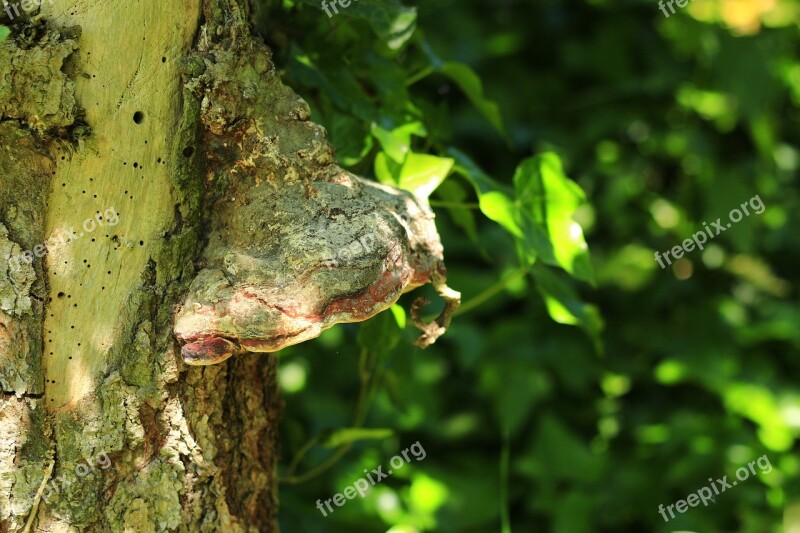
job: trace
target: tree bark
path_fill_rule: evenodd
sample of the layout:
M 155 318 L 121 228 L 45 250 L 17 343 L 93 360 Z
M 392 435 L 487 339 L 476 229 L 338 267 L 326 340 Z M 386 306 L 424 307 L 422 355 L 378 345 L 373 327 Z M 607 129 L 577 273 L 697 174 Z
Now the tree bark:
M 44 2 L 37 17 L 15 24 L 11 39 L 0 45 L 0 252 L 5 260 L 0 282 L 0 530 L 47 531 L 276 531 L 279 400 L 273 351 L 312 338 L 335 323 L 362 321 L 392 305 L 402 293 L 431 282 L 446 302 L 445 311 L 430 324 L 420 320 L 423 300 L 411 305 L 412 322 L 424 331 L 417 344 L 427 347 L 444 332 L 461 296 L 447 287 L 442 248 L 428 203 L 413 194 L 354 176 L 338 166 L 323 128 L 309 121 L 309 106 L 281 82 L 266 47 L 250 36 L 247 0 L 185 0 L 173 4 L 150 0 L 122 4 L 79 0 L 70 5 Z
M 237 358 L 216 366 L 188 367 L 183 362 L 172 332 L 173 311 L 195 274 L 194 262 L 203 248 L 208 205 L 201 93 L 185 88 L 209 50 L 197 48 L 202 39 L 224 46 L 248 40 L 246 3 L 232 0 L 143 1 L 123 3 L 56 0 L 42 3 L 41 12 L 31 20 L 15 20 L 11 38 L 0 46 L 0 319 L 0 531 L 276 531 L 276 471 L 279 407 L 274 356 Z M 214 102 L 222 109 L 236 102 Z

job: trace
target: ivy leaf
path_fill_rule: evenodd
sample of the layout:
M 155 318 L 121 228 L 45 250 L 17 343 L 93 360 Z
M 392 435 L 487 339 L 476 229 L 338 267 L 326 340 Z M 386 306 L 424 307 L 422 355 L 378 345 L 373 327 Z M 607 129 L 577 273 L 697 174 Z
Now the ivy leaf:
M 453 167 L 454 161 L 453 159 L 424 154 L 409 152 L 401 165 L 381 151 L 376 158 L 375 165 L 375 173 L 381 183 L 391 184 L 411 192 L 420 198 L 427 199 L 440 184 L 446 179 Z
M 561 278 L 558 273 L 542 265 L 535 265 L 532 269 L 533 276 L 537 283 L 537 287 L 545 302 L 550 317 L 556 322 L 562 324 L 579 326 L 590 336 L 598 353 L 603 353 L 603 348 L 600 334 L 603 328 L 603 322 L 597 307 L 583 302 L 569 282 Z
M 473 243 L 478 244 L 477 226 L 474 211 L 468 208 L 454 207 L 447 207 L 450 215 L 456 224 L 463 229 Z M 454 206 L 465 203 L 468 198 L 468 191 L 459 183 L 452 181 L 446 181 L 437 190 L 437 197 L 441 198 L 446 204 L 450 204 Z
M 423 37 L 418 37 L 417 41 L 430 62 L 433 71 L 443 74 L 453 80 L 465 94 L 482 115 L 486 118 L 505 140 L 509 142 L 498 104 L 485 96 L 483 84 L 476 72 L 469 66 L 463 63 L 451 61 L 444 62 L 433 50 L 429 43 Z
M 373 138 L 366 132 L 366 128 L 362 121 L 356 119 L 351 116 L 331 111 L 329 121 L 330 127 L 330 140 L 336 150 L 338 160 L 346 167 L 351 167 L 362 161 L 367 154 L 373 149 Z
M 487 175 L 468 157 L 452 148 L 446 152 L 456 160 L 455 171 L 466 177 L 474 186 L 482 213 L 505 229 L 514 237 L 522 264 L 533 265 L 538 258 L 550 265 L 562 267 L 574 277 L 594 284 L 594 278 L 582 229 L 572 218 L 577 208 L 586 200 L 579 186 L 567 178 L 557 155 L 550 153 L 526 159 L 517 169 L 513 180 L 515 187 L 513 192 Z
M 516 220 L 516 211 L 513 199 L 508 195 L 500 191 L 490 191 L 483 194 L 479 195 L 479 205 L 482 212 L 490 219 L 494 221 L 509 231 L 515 237 L 523 239 L 524 235 Z
M 0 42 L 2 42 L 7 38 L 10 33 L 10 29 L 6 26 L 0 25 Z
M 364 19 L 369 23 L 373 30 L 386 44 L 392 50 L 398 50 L 404 46 L 416 30 L 417 14 L 416 8 L 406 6 L 396 0 L 367 0 L 351 4 L 351 8 L 344 9 L 343 14 Z
M 379 152 L 376 156 L 374 166 L 374 172 L 379 182 L 387 185 L 398 186 L 397 176 L 400 174 L 402 166 L 396 162 L 384 152 Z
M 346 8 L 342 5 L 341 0 L 324 2 L 317 0 L 300 0 L 303 4 L 310 5 L 322 10 L 324 5 L 329 6 L 325 12 L 331 18 L 341 15 L 352 18 L 363 19 L 368 23 L 378 37 L 392 50 L 398 50 L 403 47 L 416 30 L 417 14 L 416 8 L 406 6 L 397 0 L 352 0 Z
M 529 242 L 546 263 L 560 266 L 574 277 L 593 284 L 594 277 L 589 258 L 588 249 L 581 226 L 573 219 L 575 210 L 586 201 L 583 191 L 564 174 L 560 159 L 552 152 L 526 159 L 518 167 L 514 177 L 514 181 L 517 197 L 520 222 L 524 229 Z
M 403 163 L 411 149 L 411 136 L 425 137 L 427 133 L 424 126 L 421 122 L 412 122 L 391 130 L 387 130 L 374 123 L 371 126 L 371 133 L 378 141 L 386 154 L 398 163 Z
M 524 234 L 516 219 L 515 209 L 511 190 L 491 178 L 467 156 L 455 148 L 451 148 L 446 151 L 456 162 L 454 170 L 468 180 L 473 186 L 479 201 L 480 210 L 486 217 L 500 225 L 516 238 L 521 238 Z
M 456 62 L 446 62 L 440 66 L 439 71 L 452 79 L 461 89 L 467 96 L 472 103 L 478 110 L 501 135 L 508 142 L 508 137 L 504 127 L 502 116 L 498 104 L 486 97 L 484 93 L 483 85 L 479 77 L 472 68 L 465 64 Z
M 403 164 L 399 180 L 399 187 L 412 192 L 418 197 L 427 199 L 448 176 L 454 165 L 454 160 L 431 155 L 410 153 Z
M 359 82 L 350 70 L 339 60 L 331 59 L 325 63 L 328 69 L 335 69 L 336 75 L 331 77 L 324 71 L 299 47 L 295 45 L 292 49 L 292 57 L 288 69 L 292 80 L 301 85 L 318 89 L 329 98 L 337 108 L 349 112 L 356 118 L 369 122 L 375 120 L 379 113 Z M 338 61 L 332 65 L 330 61 Z

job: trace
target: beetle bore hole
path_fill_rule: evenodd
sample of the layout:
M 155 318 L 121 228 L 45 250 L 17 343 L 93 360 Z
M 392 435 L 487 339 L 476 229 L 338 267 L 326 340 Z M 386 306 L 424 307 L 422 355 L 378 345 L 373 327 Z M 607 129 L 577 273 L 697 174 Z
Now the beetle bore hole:
M 133 120 L 136 124 L 140 124 L 143 122 L 144 118 L 144 113 L 140 111 L 136 111 L 133 116 Z

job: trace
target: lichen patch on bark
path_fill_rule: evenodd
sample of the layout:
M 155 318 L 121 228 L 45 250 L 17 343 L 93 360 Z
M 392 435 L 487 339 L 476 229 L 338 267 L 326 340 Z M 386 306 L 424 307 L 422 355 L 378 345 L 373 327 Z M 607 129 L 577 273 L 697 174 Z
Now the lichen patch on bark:
M 44 384 L 41 369 L 41 336 L 46 288 L 40 260 L 33 261 L 35 246 L 43 241 L 43 226 L 46 209 L 46 192 L 49 188 L 54 165 L 45 148 L 33 133 L 12 122 L 0 123 L 0 391 L 21 395 L 42 393 Z
M 73 124 L 80 113 L 76 98 L 74 85 L 65 72 L 65 62 L 78 48 L 76 39 L 54 29 L 46 27 L 40 23 L 29 27 L 28 38 L 12 38 L 0 43 L 0 120 L 11 119 L 20 121 L 39 133 L 51 130 L 62 131 Z

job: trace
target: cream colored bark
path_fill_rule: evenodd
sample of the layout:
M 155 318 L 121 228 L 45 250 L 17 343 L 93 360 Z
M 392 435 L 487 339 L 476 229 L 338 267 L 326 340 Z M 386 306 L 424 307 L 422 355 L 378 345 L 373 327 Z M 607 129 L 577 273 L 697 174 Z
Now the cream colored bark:
M 219 25 L 236 6 L 196 0 L 173 2 L 147 0 L 126 3 L 65 0 L 43 4 L 38 20 L 0 46 L 0 299 L 0 531 L 55 531 L 274 530 L 277 510 L 275 471 L 279 411 L 273 357 L 249 358 L 201 369 L 184 366 L 171 330 L 173 309 L 194 274 L 193 261 L 201 252 L 204 184 L 200 104 L 184 87 L 187 77 L 185 61 L 201 28 L 201 9 L 205 8 L 205 25 L 231 32 L 240 27 Z M 47 243 L 46 256 L 10 264 L 4 260 Z M 68 243 L 49 240 L 74 228 Z

